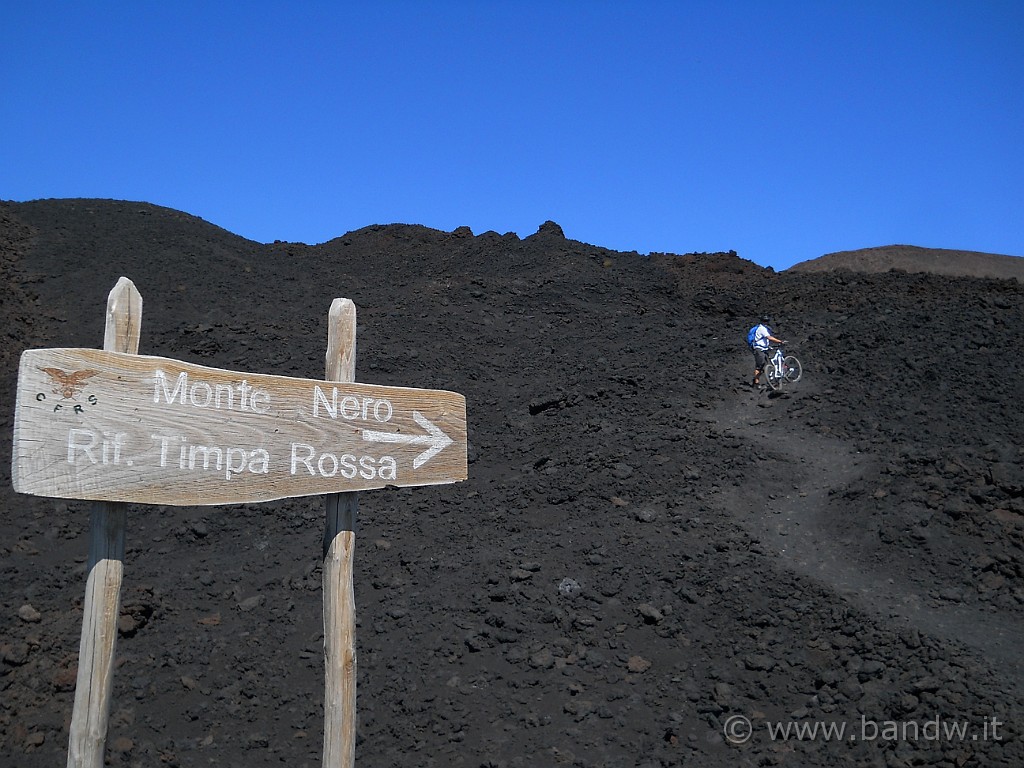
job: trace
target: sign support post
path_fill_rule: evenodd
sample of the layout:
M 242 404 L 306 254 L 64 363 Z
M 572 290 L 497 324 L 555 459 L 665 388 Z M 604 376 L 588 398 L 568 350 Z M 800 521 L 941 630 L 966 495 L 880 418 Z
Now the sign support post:
M 322 573 L 325 659 L 323 768 L 353 768 L 355 762 L 356 708 L 356 657 L 353 564 L 359 491 L 458 482 L 467 478 L 466 398 L 455 392 L 355 383 L 356 308 L 350 299 L 335 299 L 330 308 L 324 381 L 222 370 L 165 358 L 138 355 L 143 299 L 131 281 L 122 276 L 108 297 L 104 349 L 27 349 L 21 356 L 15 412 L 12 480 L 15 491 L 49 497 L 93 500 L 89 561 L 74 705 L 69 740 L 67 768 L 102 768 L 104 764 L 123 573 L 128 503 L 188 506 L 242 503 L 318 495 L 326 499 Z
M 67 768 L 102 768 L 108 727 L 118 620 L 120 608 L 127 514 L 127 503 L 96 501 L 93 506 L 91 517 L 89 565 L 85 597 L 75 696 L 69 738 Z M 108 296 L 104 344 L 104 350 L 138 354 L 142 307 L 142 297 L 131 280 L 121 277 Z
M 351 768 L 355 762 L 356 690 L 355 608 L 353 570 L 358 491 L 329 494 L 324 497 L 326 510 L 322 570 L 324 625 L 325 679 L 323 768 Z M 356 335 L 356 309 L 352 300 L 337 298 L 330 307 L 325 373 L 326 380 L 347 383 L 355 382 Z

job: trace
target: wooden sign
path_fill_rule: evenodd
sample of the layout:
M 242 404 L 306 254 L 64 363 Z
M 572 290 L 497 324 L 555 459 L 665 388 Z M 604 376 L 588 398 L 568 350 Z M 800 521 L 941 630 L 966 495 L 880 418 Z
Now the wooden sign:
M 172 505 L 206 505 L 259 502 L 282 498 L 400 486 L 416 486 L 457 482 L 467 478 L 466 406 L 464 397 L 454 392 L 315 380 L 221 370 L 168 359 L 88 349 L 38 349 L 22 354 L 18 379 L 12 474 L 15 491 L 43 496 Z

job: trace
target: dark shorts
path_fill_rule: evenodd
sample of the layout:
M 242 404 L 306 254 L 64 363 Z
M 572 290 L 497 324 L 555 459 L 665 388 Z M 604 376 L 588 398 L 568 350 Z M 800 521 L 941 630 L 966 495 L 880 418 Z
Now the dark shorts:
M 764 369 L 768 360 L 767 351 L 759 348 L 752 348 L 755 364 L 755 369 L 759 371 Z

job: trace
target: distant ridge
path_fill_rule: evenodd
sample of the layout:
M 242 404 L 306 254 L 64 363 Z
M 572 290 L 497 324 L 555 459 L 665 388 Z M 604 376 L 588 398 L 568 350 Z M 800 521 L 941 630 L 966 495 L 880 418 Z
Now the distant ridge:
M 786 271 L 813 272 L 844 270 L 873 273 L 900 270 L 910 273 L 930 273 L 951 276 L 959 276 L 1024 280 L 1024 258 L 1020 257 L 959 250 L 927 248 L 908 245 L 891 245 L 832 253 L 796 264 Z

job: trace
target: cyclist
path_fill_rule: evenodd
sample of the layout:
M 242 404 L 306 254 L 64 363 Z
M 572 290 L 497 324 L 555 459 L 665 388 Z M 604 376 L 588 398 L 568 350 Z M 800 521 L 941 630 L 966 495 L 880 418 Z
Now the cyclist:
M 752 327 L 748 333 L 748 343 L 753 354 L 755 363 L 755 370 L 751 385 L 756 388 L 759 384 L 758 379 L 763 372 L 768 360 L 767 354 L 771 343 L 784 344 L 785 342 L 773 335 L 769 325 L 772 319 L 768 316 L 762 316 L 758 324 Z

